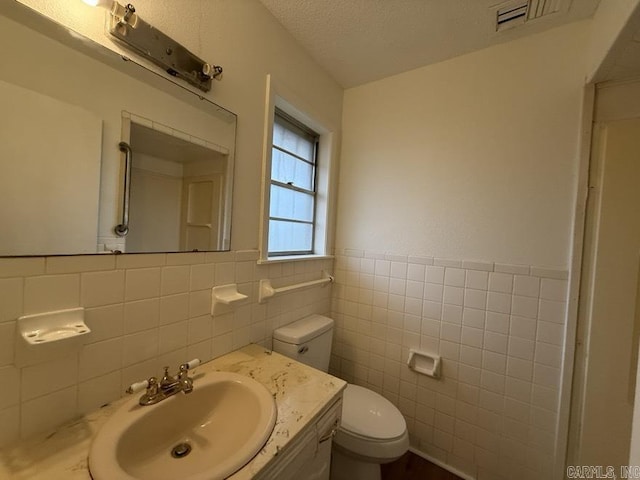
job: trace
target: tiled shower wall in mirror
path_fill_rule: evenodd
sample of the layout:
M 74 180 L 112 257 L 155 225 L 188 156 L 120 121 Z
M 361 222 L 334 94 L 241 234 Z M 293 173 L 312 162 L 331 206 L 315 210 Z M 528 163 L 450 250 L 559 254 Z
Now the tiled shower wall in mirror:
M 435 259 L 431 257 L 396 255 L 341 248 L 336 256 L 332 311 L 337 324 L 331 370 L 336 375 L 379 392 L 398 406 L 407 421 L 413 446 L 430 456 L 480 480 L 551 478 L 555 443 L 560 375 L 566 314 L 567 272 L 531 266 Z M 436 379 L 415 373 L 406 364 L 410 348 L 422 349 L 442 356 L 442 378 Z
M 0 392 L 0 445 L 39 432 L 50 431 L 60 424 L 122 396 L 130 383 L 162 373 L 162 367 L 169 364 L 174 371 L 179 364 L 196 357 L 206 361 L 252 342 L 270 347 L 272 329 L 312 313 L 329 314 L 331 288 L 316 288 L 273 298 L 263 304 L 256 302 L 259 279 L 269 278 L 286 285 L 319 278 L 323 270 L 331 272 L 332 260 L 314 260 L 264 265 L 257 265 L 258 251 L 251 250 L 219 253 L 201 253 L 10 258 L 0 258 L 0 383 L 4 386 Z M 23 340 L 16 337 L 16 319 L 22 315 L 78 307 L 85 307 L 86 322 L 92 331 L 80 351 L 20 367 L 14 363 L 16 348 Z M 243 304 L 211 315 L 211 286 L 237 283 L 239 291 L 250 296 Z

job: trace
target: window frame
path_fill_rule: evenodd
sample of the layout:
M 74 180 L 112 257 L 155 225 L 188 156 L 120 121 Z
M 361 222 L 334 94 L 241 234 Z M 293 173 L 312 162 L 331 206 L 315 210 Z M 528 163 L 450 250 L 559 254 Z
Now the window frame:
M 317 173 L 318 152 L 320 135 L 312 129 L 276 106 L 274 109 L 274 125 L 278 116 L 282 126 L 292 126 L 300 131 L 313 141 L 313 160 L 309 161 L 292 152 L 291 152 L 280 146 L 273 144 L 273 132 L 272 135 L 272 157 L 274 148 L 300 161 L 311 165 L 312 169 L 312 179 L 311 177 L 312 190 L 296 186 L 291 183 L 284 183 L 274 179 L 270 169 L 269 171 L 270 183 L 270 188 L 274 185 L 286 189 L 309 195 L 312 197 L 313 209 L 311 221 L 299 220 L 283 217 L 273 217 L 269 211 L 269 222 L 274 220 L 292 223 L 298 223 L 311 225 L 312 230 L 310 250 L 271 251 L 268 239 L 267 240 L 267 254 L 269 258 L 278 257 L 304 255 L 310 255 L 314 253 L 316 226 Z M 296 133 L 292 128 L 289 130 Z M 271 208 L 271 201 L 269 205 Z
M 337 128 L 330 122 L 322 120 L 322 116 L 317 114 L 318 110 L 310 107 L 308 102 L 287 88 L 269 74 L 266 78 L 266 89 L 262 171 L 261 184 L 261 220 L 259 230 L 259 264 L 325 258 L 333 258 L 331 254 L 335 214 L 335 179 L 333 174 L 335 161 L 338 154 L 338 137 Z M 269 255 L 268 248 L 272 156 L 273 142 L 273 128 L 276 108 L 283 112 L 319 135 L 318 144 L 316 149 L 315 188 L 316 194 L 315 199 L 312 252 Z M 323 107 L 321 102 L 316 107 Z

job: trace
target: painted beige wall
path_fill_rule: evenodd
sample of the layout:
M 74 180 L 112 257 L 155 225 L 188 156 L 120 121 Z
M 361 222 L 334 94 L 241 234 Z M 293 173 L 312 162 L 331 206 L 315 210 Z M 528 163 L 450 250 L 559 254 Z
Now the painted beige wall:
M 302 100 L 322 122 L 340 128 L 343 90 L 325 71 L 318 67 L 294 40 L 257 0 L 194 0 L 179 2 L 168 0 L 140 0 L 135 2 L 136 10 L 143 19 L 169 35 L 203 58 L 224 67 L 224 79 L 215 83 L 206 97 L 238 114 L 237 142 L 234 189 L 231 249 L 258 248 L 261 168 L 263 139 L 266 74 L 273 74 Z M 79 0 L 18 0 L 115 51 L 120 51 L 104 34 L 105 11 L 87 6 Z
M 345 91 L 337 245 L 368 250 L 567 268 L 575 188 L 576 163 L 588 22 L 580 22 Z

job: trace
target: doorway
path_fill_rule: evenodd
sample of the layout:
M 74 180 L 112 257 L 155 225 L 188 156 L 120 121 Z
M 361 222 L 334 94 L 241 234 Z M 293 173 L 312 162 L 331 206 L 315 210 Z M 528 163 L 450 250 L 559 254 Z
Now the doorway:
M 583 345 L 581 357 L 576 360 L 581 363 L 582 375 L 574 381 L 574 403 L 575 427 L 572 437 L 574 455 L 569 458 L 569 464 L 600 466 L 612 466 L 620 473 L 620 466 L 629 464 L 630 449 L 635 397 L 639 328 L 638 309 L 638 295 L 640 272 L 640 100 L 640 82 L 598 85 L 594 119 L 583 271 L 581 284 L 579 322 L 582 333 L 578 338 Z
M 134 153 L 131 170 L 129 229 L 126 239 L 126 251 L 132 253 L 154 251 L 174 252 L 179 251 L 209 251 L 221 249 L 223 240 L 224 197 L 227 156 L 201 145 L 158 129 L 130 122 L 130 146 Z

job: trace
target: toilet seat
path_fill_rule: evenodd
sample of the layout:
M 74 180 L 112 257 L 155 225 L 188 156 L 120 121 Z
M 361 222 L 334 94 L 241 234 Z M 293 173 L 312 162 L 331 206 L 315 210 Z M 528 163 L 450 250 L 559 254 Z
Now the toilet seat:
M 388 400 L 375 392 L 359 386 L 349 384 L 344 391 L 343 400 L 342 421 L 334 440 L 336 446 L 352 453 L 371 460 L 376 459 L 381 464 L 399 457 L 406 452 L 409 446 L 409 441 L 405 419 L 396 407 Z
M 351 433 L 374 440 L 389 440 L 394 439 L 402 435 L 406 429 L 405 419 L 399 411 L 390 401 L 373 391 L 356 385 L 348 384 L 343 395 L 342 422 L 342 428 Z

